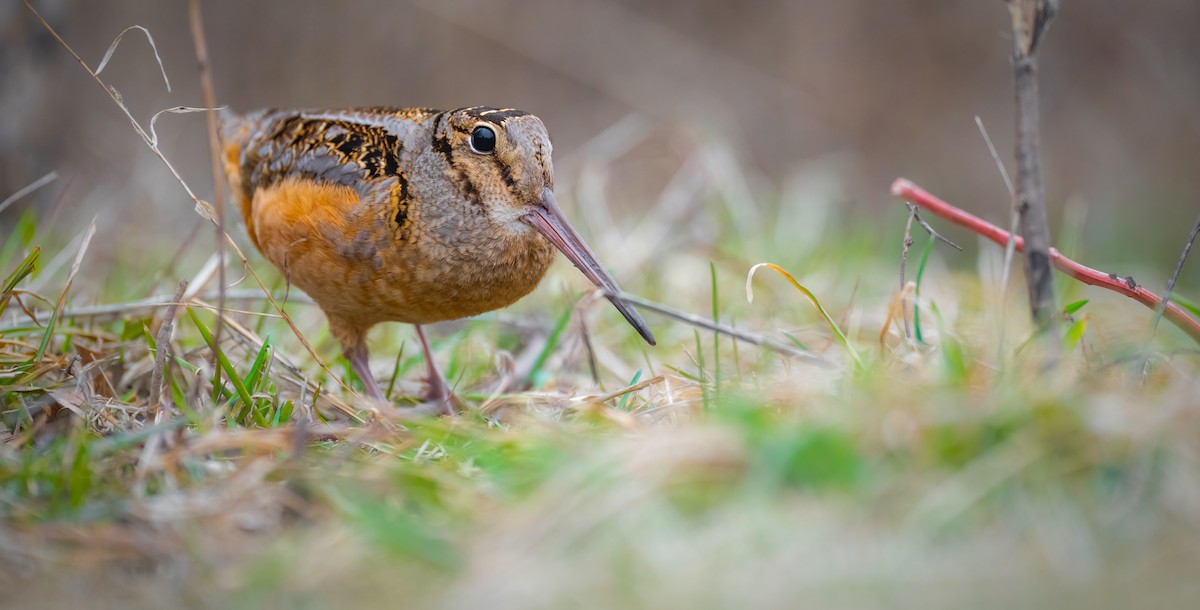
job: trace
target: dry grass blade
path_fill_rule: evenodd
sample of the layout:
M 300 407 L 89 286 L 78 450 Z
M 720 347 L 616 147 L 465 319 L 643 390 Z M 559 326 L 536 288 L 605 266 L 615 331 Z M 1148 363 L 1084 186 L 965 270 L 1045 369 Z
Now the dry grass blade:
M 881 327 L 879 335 L 879 343 L 881 350 L 886 348 L 886 338 L 893 322 L 896 317 L 904 317 L 905 321 L 905 330 L 908 331 L 907 316 L 908 316 L 906 303 L 909 296 L 915 294 L 916 283 L 912 281 L 907 281 L 898 294 L 890 302 L 887 310 L 887 314 Z M 905 339 L 910 339 L 907 333 Z
M 149 123 L 149 133 L 151 138 L 151 142 L 154 146 L 158 146 L 158 137 L 155 130 L 155 125 L 160 116 L 167 113 L 174 114 L 183 114 L 199 112 L 207 112 L 214 109 L 203 107 L 175 106 L 170 108 L 165 109 L 158 112 L 153 115 Z
M 86 318 L 94 320 L 109 319 L 139 312 L 144 312 L 176 305 L 197 304 L 202 307 L 216 311 L 216 307 L 203 303 L 203 301 L 219 298 L 219 294 L 215 292 L 190 296 L 186 291 L 182 298 L 176 300 L 170 295 L 163 294 L 127 302 L 99 305 L 67 308 L 62 313 L 63 318 Z M 235 301 L 267 301 L 267 297 L 261 291 L 255 290 L 229 291 L 228 299 Z M 48 320 L 52 312 L 43 311 L 31 314 L 31 321 L 41 324 Z M 273 317 L 281 317 L 274 314 L 263 314 L 257 312 L 225 309 L 226 313 L 240 313 L 248 315 L 269 315 Z M 290 302 L 316 305 L 306 297 L 292 297 Z M 18 326 L 0 326 L 0 332 L 12 330 Z
M 19 190 L 8 197 L 0 203 L 0 212 L 2 212 L 9 206 L 27 195 L 52 182 L 58 178 L 58 172 L 52 171 Z
M 585 396 L 574 399 L 578 402 L 595 402 L 602 403 L 631 393 L 640 391 L 646 388 L 659 383 L 665 380 L 665 375 L 661 374 L 626 387 L 606 394 L 595 396 Z
M 151 379 L 151 409 L 156 412 L 161 407 L 163 400 L 165 368 L 172 351 L 171 342 L 173 326 L 178 303 L 187 287 L 187 280 L 180 280 L 172 303 L 167 309 L 165 313 L 155 340 L 156 350 L 154 368 Z
M 56 311 L 61 311 L 65 303 L 65 297 L 80 268 L 91 241 L 95 234 L 97 217 L 93 217 L 84 235 L 69 272 L 64 290 L 56 307 Z
M 1015 189 L 1009 174 L 981 118 L 977 115 L 975 119 L 976 125 L 1001 176 L 1009 196 L 1011 213 L 1010 214 L 1009 237 L 1005 245 L 1000 284 L 1001 293 L 1007 290 L 1011 271 L 1012 262 L 1015 255 L 1015 236 L 1018 230 L 1020 218 Z M 1003 328 L 997 346 L 998 353 L 1002 353 L 1005 348 L 1006 338 Z M 1000 299 L 1001 317 L 1004 317 L 1007 307 L 1007 299 Z
M 179 173 L 156 145 L 155 147 L 149 135 L 132 114 L 117 91 L 102 80 L 99 76 L 61 36 L 32 5 L 28 0 L 22 0 L 25 5 L 51 35 L 84 69 L 115 103 L 131 123 L 135 131 L 165 165 L 184 189 L 190 198 L 199 205 L 203 203 L 195 194 L 183 179 Z
M 788 272 L 774 263 L 760 263 L 753 266 L 747 274 L 746 287 L 747 298 L 749 302 L 753 303 L 753 294 L 752 281 L 757 270 L 764 267 L 775 271 L 786 279 L 800 292 L 805 296 L 823 318 L 842 346 L 855 362 L 858 367 L 862 368 L 864 364 L 860 357 L 838 325 L 827 312 L 813 293 L 799 282 Z
M 141 31 L 146 37 L 153 52 L 156 61 L 158 65 L 168 92 L 171 92 L 171 86 L 162 60 L 153 37 L 147 28 L 139 25 L 133 25 L 125 29 L 116 37 L 108 48 L 104 56 L 94 71 L 97 75 L 101 73 L 108 63 L 125 35 L 131 31 L 136 30 Z
M 86 253 L 96 229 L 96 216 L 92 220 L 84 234 L 63 288 L 55 305 L 54 313 L 51 317 L 44 332 L 42 340 L 32 361 L 34 367 L 23 379 L 18 385 L 26 383 L 35 378 L 43 372 L 36 367 L 43 357 L 53 334 L 56 322 L 61 318 L 71 286 L 82 264 L 83 258 Z
M 974 119 L 981 136 L 984 140 L 990 154 L 996 165 L 1008 192 L 1011 198 L 1015 196 L 1015 190 L 1009 174 L 994 145 L 993 142 L 980 117 L 977 114 Z

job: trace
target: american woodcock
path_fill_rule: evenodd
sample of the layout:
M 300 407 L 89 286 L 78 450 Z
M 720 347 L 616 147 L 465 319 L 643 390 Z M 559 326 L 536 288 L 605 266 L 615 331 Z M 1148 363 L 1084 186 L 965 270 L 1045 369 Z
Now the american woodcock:
M 605 289 L 614 305 L 648 343 L 655 344 L 652 333 L 633 307 L 614 296 L 620 289 L 562 213 L 554 197 L 550 139 L 540 118 L 515 109 L 473 107 L 447 111 L 419 108 L 374 108 L 343 110 L 265 110 L 242 116 L 223 111 L 221 127 L 226 172 L 251 240 L 291 283 L 304 291 L 325 311 L 331 330 L 371 398 L 385 399 L 368 365 L 366 332 L 380 321 L 414 323 L 429 367 L 429 399 L 449 409 L 450 388 L 439 372 L 421 325 L 475 315 L 511 304 L 534 289 L 550 266 L 556 247 L 598 287 Z

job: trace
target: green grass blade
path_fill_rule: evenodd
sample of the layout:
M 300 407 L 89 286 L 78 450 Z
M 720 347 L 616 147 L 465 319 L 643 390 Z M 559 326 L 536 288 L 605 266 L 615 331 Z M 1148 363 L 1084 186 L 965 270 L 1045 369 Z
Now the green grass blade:
M 629 399 L 632 393 L 628 393 L 622 396 L 617 406 L 617 410 L 625 410 Z M 638 383 L 642 374 L 642 370 L 638 369 L 633 376 L 627 386 L 631 386 Z
M 40 246 L 35 246 L 26 257 L 6 279 L 3 286 L 3 291 L 0 295 L 0 314 L 5 310 L 15 288 L 18 284 L 33 272 L 41 252 Z
M 1083 337 L 1087 327 L 1087 323 L 1086 316 L 1075 321 L 1070 327 L 1064 337 L 1064 346 L 1068 351 L 1073 349 L 1079 344 Z
M 934 240 L 931 236 L 926 242 L 919 264 L 915 282 L 913 306 L 913 323 L 915 337 L 919 344 L 924 344 L 922 328 L 920 321 L 920 291 L 924 273 L 934 244 Z
M 37 217 L 35 211 L 32 207 L 22 214 L 13 229 L 0 247 L 0 268 L 6 268 L 19 250 L 32 242 L 36 234 L 37 226 Z
M 225 372 L 246 409 L 253 409 L 253 402 L 249 392 L 233 365 L 215 343 L 213 335 L 195 313 L 190 306 L 185 309 L 203 338 L 217 358 L 219 365 Z
M 573 308 L 568 306 L 559 316 L 547 340 L 546 344 L 540 352 L 533 365 L 527 378 L 527 382 L 534 388 L 541 388 L 545 381 L 543 370 L 546 362 L 556 347 L 569 321 Z
M 1063 310 L 1064 314 L 1069 316 L 1081 310 L 1084 306 L 1088 304 L 1089 299 L 1083 299 L 1071 303 L 1065 306 Z
M 402 342 L 395 361 L 393 372 L 388 384 L 385 394 L 384 394 L 389 402 L 392 398 L 392 394 L 396 380 L 401 374 L 401 365 L 403 360 L 403 356 L 406 344 Z
M 1170 302 L 1178 305 L 1182 308 L 1188 311 L 1194 315 L 1200 318 L 1200 305 L 1182 296 L 1177 293 L 1173 292 L 1170 297 Z
M 58 318 L 58 310 L 53 310 L 44 330 L 39 346 L 35 354 L 29 362 L 31 366 L 42 360 L 54 331 Z
M 262 346 L 244 380 L 244 384 L 252 396 L 260 393 L 261 386 L 268 381 L 267 372 L 269 368 L 271 348 L 269 342 L 269 338 L 265 338 Z M 269 421 L 252 401 L 250 409 L 251 414 L 257 424 L 264 427 L 269 427 Z
M 265 379 L 265 367 L 270 355 L 270 349 L 269 338 L 265 338 L 263 344 L 258 352 L 254 361 L 249 371 L 244 379 L 244 384 L 252 393 L 256 393 L 259 388 L 259 384 Z
M 202 423 L 199 417 L 188 401 L 186 393 L 176 378 L 176 376 L 171 374 L 171 368 L 168 363 L 164 363 L 164 378 L 168 384 L 172 400 L 176 406 L 184 416 L 189 423 L 194 426 L 198 426 Z
M 291 400 L 287 400 L 276 409 L 270 424 L 270 427 L 274 428 L 287 423 L 291 420 L 291 417 L 294 410 L 294 402 Z
M 696 357 L 698 369 L 698 376 L 702 397 L 703 406 L 706 411 L 710 409 L 710 401 L 708 385 L 708 379 L 701 340 L 698 329 L 694 329 L 695 342 L 696 346 Z
M 713 332 L 713 364 L 714 390 L 719 397 L 721 388 L 721 371 L 719 349 L 719 333 Z M 719 324 L 719 303 L 716 271 L 714 263 L 710 261 L 710 272 L 711 294 L 712 316 L 714 324 Z

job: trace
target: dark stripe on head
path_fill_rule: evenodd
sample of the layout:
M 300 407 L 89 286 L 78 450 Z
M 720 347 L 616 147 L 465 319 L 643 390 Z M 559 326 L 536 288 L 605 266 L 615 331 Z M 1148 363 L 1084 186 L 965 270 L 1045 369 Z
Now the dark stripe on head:
M 536 146 L 535 159 L 537 164 L 541 169 L 545 183 L 553 188 L 553 177 L 549 168 L 542 143 L 540 140 L 535 140 L 535 148 Z
M 453 166 L 453 152 L 448 135 L 444 132 L 445 122 L 445 111 L 436 117 L 433 122 L 433 128 L 431 138 L 431 148 L 441 154 L 445 159 L 447 163 Z
M 503 179 L 508 188 L 511 190 L 516 186 L 516 182 L 512 174 L 512 170 L 508 163 L 499 157 L 495 156 L 496 163 L 499 165 Z
M 450 142 L 449 135 L 446 131 L 449 126 L 445 111 L 434 118 L 430 145 L 432 149 L 442 155 L 450 171 L 451 179 L 457 188 L 463 191 L 468 200 L 479 206 L 483 205 L 482 199 L 477 188 L 459 166 L 454 156 L 453 147 Z
M 463 113 L 470 117 L 483 121 L 491 122 L 498 125 L 503 125 L 507 119 L 525 116 L 530 114 L 520 110 L 509 108 L 501 108 L 482 106 L 460 109 Z
M 462 188 L 468 200 L 472 202 L 474 205 L 482 207 L 483 203 L 481 195 L 478 189 L 467 174 L 461 171 L 456 168 L 455 171 L 457 180 L 456 181 Z

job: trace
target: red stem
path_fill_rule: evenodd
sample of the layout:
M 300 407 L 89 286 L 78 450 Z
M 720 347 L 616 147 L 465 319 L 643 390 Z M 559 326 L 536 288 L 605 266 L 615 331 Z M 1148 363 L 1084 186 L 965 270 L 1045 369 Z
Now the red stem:
M 1010 237 L 1010 233 L 954 206 L 931 194 L 907 179 L 899 178 L 892 183 L 891 193 L 939 217 L 973 231 L 1002 246 L 1006 246 Z M 1078 263 L 1062 255 L 1057 249 L 1052 247 L 1050 251 L 1051 262 L 1055 268 L 1069 276 L 1086 284 L 1097 286 L 1125 295 L 1154 310 L 1161 306 L 1163 299 L 1129 279 L 1124 280 L 1113 274 L 1107 274 Z M 1168 303 L 1163 316 L 1200 343 L 1200 323 L 1183 309 L 1173 303 Z M 1024 252 L 1024 240 L 1019 236 L 1013 236 L 1016 251 Z

